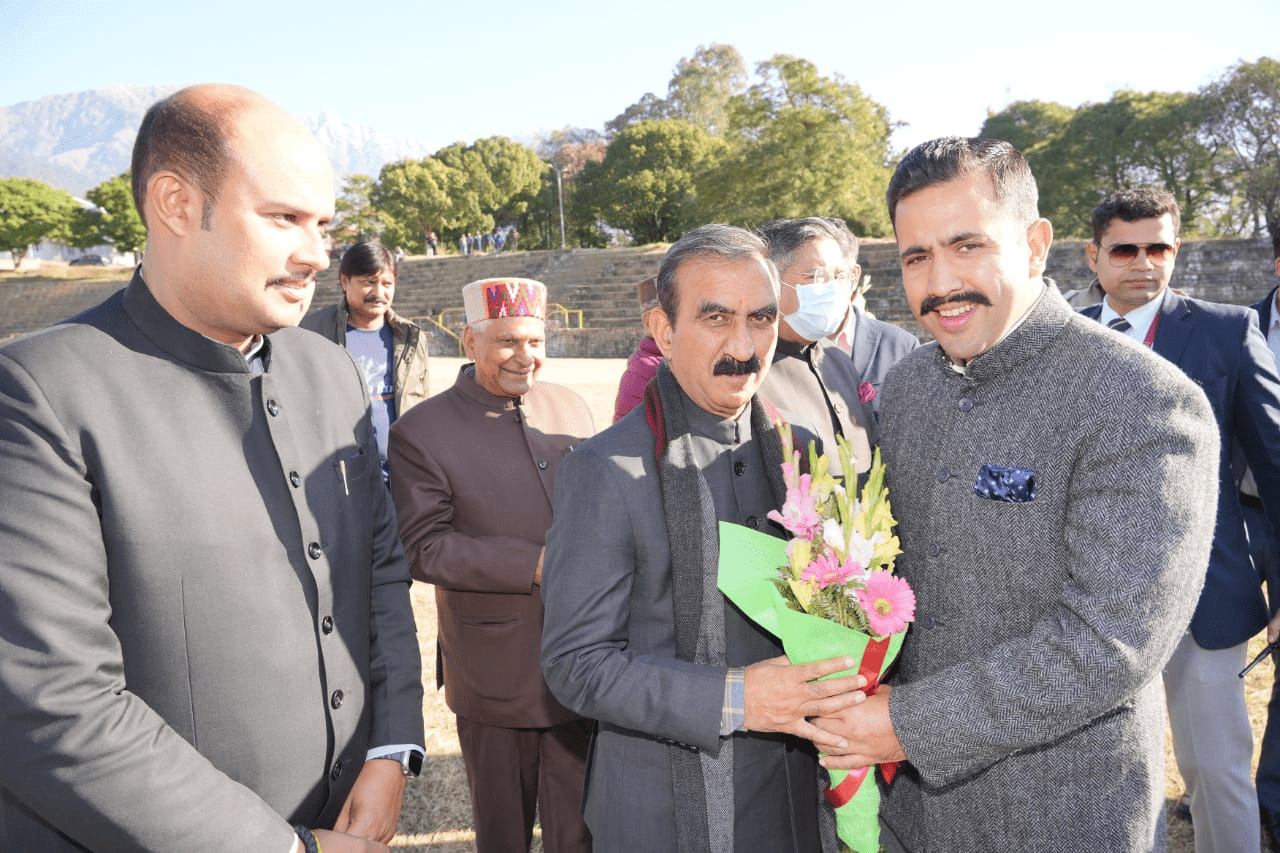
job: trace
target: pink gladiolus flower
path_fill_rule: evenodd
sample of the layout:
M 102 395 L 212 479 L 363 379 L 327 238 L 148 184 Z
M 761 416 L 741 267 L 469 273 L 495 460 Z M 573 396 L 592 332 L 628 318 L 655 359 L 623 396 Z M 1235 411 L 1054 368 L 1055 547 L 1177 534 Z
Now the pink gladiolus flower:
M 866 403 L 872 402 L 878 394 L 876 390 L 869 382 L 862 382 L 859 386 L 858 391 L 861 402 Z
M 816 510 L 814 497 L 809 494 L 810 474 L 801 475 L 799 488 L 789 488 L 781 512 L 772 509 L 766 517 L 777 522 L 796 537 L 810 539 L 820 527 L 822 520 Z
M 815 582 L 822 589 L 834 584 L 842 585 L 847 584 L 853 578 L 862 574 L 862 567 L 850 558 L 841 563 L 833 552 L 825 548 L 822 553 L 805 568 L 800 576 L 802 580 Z
M 914 618 L 915 598 L 912 590 L 906 581 L 887 572 L 872 572 L 867 580 L 865 588 L 858 591 L 858 598 L 867 616 L 870 629 L 876 636 L 885 637 L 904 630 L 907 623 Z

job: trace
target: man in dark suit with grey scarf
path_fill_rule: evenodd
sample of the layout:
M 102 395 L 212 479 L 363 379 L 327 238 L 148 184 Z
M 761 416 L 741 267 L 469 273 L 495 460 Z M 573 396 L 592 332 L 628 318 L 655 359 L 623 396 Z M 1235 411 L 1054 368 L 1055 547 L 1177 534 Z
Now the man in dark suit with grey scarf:
M 545 616 L 542 663 L 547 684 L 563 705 L 600 722 L 588 764 L 584 811 L 596 851 L 795 851 L 835 850 L 833 825 L 822 822 L 815 747 L 837 748 L 843 737 L 830 738 L 805 718 L 837 711 L 858 699 L 856 676 L 809 683 L 818 676 L 853 666 L 851 657 L 790 666 L 776 640 L 730 604 L 716 588 L 719 520 L 782 534 L 766 516 L 783 502 L 782 449 L 770 415 L 755 393 L 770 363 L 777 337 L 778 278 L 760 239 L 741 229 L 710 224 L 675 242 L 663 260 L 656 287 L 661 306 L 653 334 L 666 359 L 640 407 L 579 448 L 560 465 L 543 573 Z

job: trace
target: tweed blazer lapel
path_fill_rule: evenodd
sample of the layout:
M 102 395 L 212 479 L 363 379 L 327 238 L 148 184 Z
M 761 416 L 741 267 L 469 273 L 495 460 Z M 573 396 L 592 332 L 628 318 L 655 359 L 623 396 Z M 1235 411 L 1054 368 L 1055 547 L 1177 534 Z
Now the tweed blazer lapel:
M 1161 306 L 1157 315 L 1159 323 L 1152 346 L 1153 351 L 1171 362 L 1178 364 L 1193 330 L 1192 326 L 1186 319 L 1191 312 L 1183 299 L 1170 288 L 1166 287 Z

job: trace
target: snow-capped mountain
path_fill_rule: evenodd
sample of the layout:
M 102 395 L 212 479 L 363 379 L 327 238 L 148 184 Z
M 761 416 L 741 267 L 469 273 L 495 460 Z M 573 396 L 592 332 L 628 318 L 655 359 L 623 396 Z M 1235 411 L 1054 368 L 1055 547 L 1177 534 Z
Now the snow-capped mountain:
M 151 104 L 180 88 L 172 86 L 115 86 L 76 93 L 51 96 L 0 108 L 0 177 L 36 178 L 77 196 L 129 168 L 132 145 L 143 114 Z M 340 183 L 350 173 L 376 176 L 384 164 L 407 157 L 424 157 L 434 150 L 422 141 L 390 136 L 368 127 L 350 123 L 330 113 L 316 113 L 300 117 L 328 151 Z

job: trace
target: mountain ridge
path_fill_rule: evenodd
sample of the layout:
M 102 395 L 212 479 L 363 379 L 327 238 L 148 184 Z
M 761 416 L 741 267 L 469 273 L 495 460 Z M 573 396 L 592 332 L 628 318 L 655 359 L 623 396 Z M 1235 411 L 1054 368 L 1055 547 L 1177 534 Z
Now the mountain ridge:
M 80 197 L 93 187 L 129 169 L 133 141 L 144 113 L 152 103 L 180 89 L 178 85 L 132 86 L 116 85 L 78 92 L 53 95 L 0 108 L 0 177 L 34 178 Z M 407 157 L 424 157 L 435 150 L 423 141 L 383 133 L 377 129 L 350 122 L 331 112 L 317 112 L 298 117 L 316 136 L 329 155 L 339 181 L 351 174 L 367 174 L 376 177 L 384 164 Z

